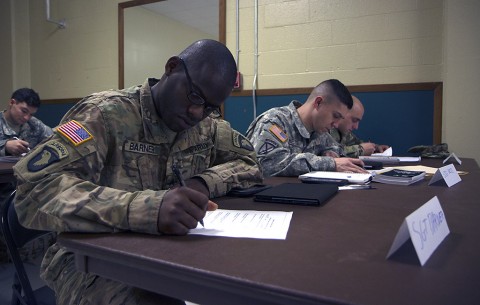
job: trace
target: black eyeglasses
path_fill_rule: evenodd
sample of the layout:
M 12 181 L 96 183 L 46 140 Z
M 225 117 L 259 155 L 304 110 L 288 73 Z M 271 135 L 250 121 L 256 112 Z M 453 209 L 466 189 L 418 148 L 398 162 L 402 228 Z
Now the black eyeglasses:
M 204 112 L 207 116 L 212 113 L 217 116 L 220 116 L 220 108 L 217 106 L 210 105 L 207 103 L 205 98 L 199 93 L 193 90 L 193 83 L 190 76 L 186 65 L 183 59 L 179 58 L 184 68 L 185 74 L 187 78 L 188 83 L 190 92 L 186 95 L 191 103 L 195 105 L 203 105 L 204 109 Z

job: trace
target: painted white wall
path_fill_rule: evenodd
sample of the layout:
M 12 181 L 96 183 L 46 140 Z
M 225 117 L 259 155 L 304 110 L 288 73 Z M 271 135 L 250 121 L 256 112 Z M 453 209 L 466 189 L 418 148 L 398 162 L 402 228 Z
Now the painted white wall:
M 124 37 L 124 60 L 125 64 L 124 81 L 125 87 L 142 84 L 147 77 L 153 77 L 160 78 L 164 71 L 166 62 L 171 56 L 179 54 L 182 50 L 193 42 L 200 39 L 216 39 L 208 34 L 140 7 L 132 7 L 124 10 Z

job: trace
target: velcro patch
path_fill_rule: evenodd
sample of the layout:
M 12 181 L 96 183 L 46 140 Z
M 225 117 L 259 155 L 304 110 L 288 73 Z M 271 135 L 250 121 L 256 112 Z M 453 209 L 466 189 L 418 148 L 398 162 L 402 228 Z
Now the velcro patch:
M 236 147 L 245 149 L 249 151 L 253 151 L 254 149 L 252 145 L 244 136 L 239 133 L 235 131 L 234 130 L 232 137 L 233 145 Z
M 287 141 L 288 137 L 287 135 L 281 128 L 274 124 L 269 129 L 269 131 L 279 139 L 282 143 Z
M 260 148 L 258 151 L 258 154 L 261 155 L 265 155 L 272 151 L 273 150 L 278 147 L 278 144 L 268 139 L 266 139 L 264 143 Z
M 78 122 L 73 120 L 61 125 L 56 130 L 73 144 L 77 146 L 89 140 L 93 139 L 93 136 L 89 133 L 87 129 Z
M 32 172 L 36 172 L 41 170 L 45 168 L 51 164 L 59 161 L 65 158 L 69 155 L 67 148 L 61 143 L 56 141 L 52 141 L 43 147 L 43 149 L 39 152 L 28 162 L 27 166 L 28 170 Z

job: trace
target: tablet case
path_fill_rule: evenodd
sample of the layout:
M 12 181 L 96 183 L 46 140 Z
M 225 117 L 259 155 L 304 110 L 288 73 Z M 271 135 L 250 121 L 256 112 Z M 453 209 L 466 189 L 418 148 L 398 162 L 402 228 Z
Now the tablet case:
M 293 183 L 285 183 L 271 187 L 273 188 L 262 191 L 254 195 L 254 201 L 276 203 L 299 205 L 318 206 L 325 204 L 328 200 L 330 198 L 338 192 L 338 186 L 333 184 L 315 184 Z

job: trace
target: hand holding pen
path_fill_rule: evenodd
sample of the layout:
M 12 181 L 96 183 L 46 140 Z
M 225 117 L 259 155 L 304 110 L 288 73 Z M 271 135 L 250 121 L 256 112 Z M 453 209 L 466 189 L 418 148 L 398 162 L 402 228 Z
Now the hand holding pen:
M 179 182 L 181 186 L 191 188 L 192 190 L 199 191 L 194 189 L 196 188 L 192 188 L 186 184 L 182 176 L 179 167 L 178 168 L 177 164 L 173 164 L 172 167 L 172 171 L 176 177 Z M 214 210 L 217 208 L 217 204 L 209 200 L 208 201 L 207 206 L 207 210 Z M 199 221 L 202 226 L 204 226 L 203 219 Z M 198 196 L 195 197 L 199 198 Z
M 6 152 L 7 152 L 11 155 L 15 156 L 19 156 L 24 154 L 30 151 L 29 144 L 28 142 L 18 138 L 19 137 L 13 137 L 9 140 L 15 140 L 13 141 L 7 141 L 5 145 Z

